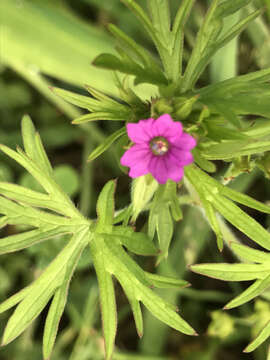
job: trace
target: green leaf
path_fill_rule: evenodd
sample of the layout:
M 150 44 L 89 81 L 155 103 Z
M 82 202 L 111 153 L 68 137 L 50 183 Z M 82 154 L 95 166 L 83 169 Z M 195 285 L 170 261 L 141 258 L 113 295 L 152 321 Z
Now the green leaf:
M 174 21 L 172 29 L 172 62 L 171 64 L 173 77 L 172 75 L 173 80 L 178 80 L 182 74 L 182 68 L 183 50 L 184 28 L 186 21 L 187 21 L 195 0 L 183 0 L 180 5 L 176 15 Z
M 152 291 L 149 289 L 144 287 L 142 290 L 141 300 L 146 307 L 155 317 L 171 327 L 185 334 L 190 335 L 196 335 L 196 333 L 187 322 L 180 317 L 176 312 L 172 310 L 171 306 L 164 302 L 165 301 Z M 139 288 L 143 287 L 140 284 Z
M 23 225 L 27 224 L 34 227 L 44 227 L 45 225 L 54 226 L 65 226 L 68 232 L 74 229 L 74 225 L 79 226 L 83 224 L 88 224 L 88 223 L 77 218 L 72 218 L 72 219 L 65 217 L 56 215 L 27 206 L 20 205 L 4 197 L 0 197 L 1 199 L 1 204 L 0 213 L 8 216 L 8 223 L 12 225 Z
M 106 236 L 112 237 L 116 237 L 121 243 L 124 246 L 130 251 L 136 254 L 141 255 L 147 256 L 148 255 L 152 255 L 157 256 L 158 252 L 154 244 L 147 235 L 141 232 L 134 232 L 131 227 L 121 226 L 119 227 L 114 227 L 112 233 L 112 235 L 108 235 Z
M 35 128 L 29 116 L 25 115 L 22 120 L 22 133 L 24 148 L 26 153 L 30 158 L 35 159 L 36 159 L 35 138 Z
M 7 216 L 3 216 L 1 217 L 0 218 L 0 229 L 4 228 L 8 223 L 8 217 Z
M 258 138 L 270 135 L 270 124 L 268 120 L 266 119 L 257 119 L 254 125 L 245 130 L 245 134 L 250 137 L 257 138 Z
M 129 114 L 118 112 L 116 113 L 108 111 L 98 111 L 100 112 L 96 112 L 84 115 L 81 116 L 72 121 L 72 124 L 80 124 L 88 122 L 96 121 L 101 120 L 122 121 L 125 121 L 129 119 Z
M 252 83 L 252 85 L 257 84 L 263 83 L 269 81 L 270 77 L 270 68 L 265 69 L 249 73 L 249 74 L 238 76 L 231 79 L 225 80 L 216 84 L 212 84 L 202 88 L 198 92 L 200 95 L 200 100 L 207 98 L 215 97 L 216 94 L 219 94 L 219 96 L 224 96 L 230 92 L 231 94 L 233 89 L 237 94 L 239 91 L 247 88 L 248 84 Z
M 234 253 L 241 258 L 247 261 L 251 261 L 257 263 L 259 263 L 270 262 L 270 254 L 260 250 L 254 249 L 253 248 L 237 243 L 233 242 L 229 245 Z
M 94 87 L 87 84 L 84 85 L 84 86 L 86 90 L 90 93 L 92 97 L 102 102 L 107 102 L 113 104 L 119 103 L 111 96 L 107 95 L 103 92 L 99 90 Z
M 57 289 L 55 293 L 47 315 L 45 325 L 43 337 L 43 355 L 44 359 L 48 359 L 51 355 L 55 341 L 57 333 L 60 320 L 64 311 L 65 306 L 66 302 L 69 285 L 74 271 L 84 248 L 79 245 L 79 251 L 74 251 L 74 257 L 71 257 L 66 266 L 65 274 L 63 282 L 59 288 Z M 79 239 L 76 240 L 79 241 Z
M 214 278 L 226 281 L 242 281 L 258 279 L 262 279 L 269 275 L 270 269 L 270 264 L 232 264 L 221 263 L 217 264 L 203 264 L 193 265 L 189 268 L 194 272 Z
M 140 21 L 152 39 L 155 40 L 156 38 L 155 30 L 149 18 L 146 14 L 144 10 L 145 9 L 142 9 L 136 1 L 132 0 L 120 0 L 129 8 L 130 8 Z
M 16 152 L 10 149 L 4 145 L 0 145 L 0 150 L 13 159 L 26 169 L 40 184 L 51 196 L 52 200 L 56 200 L 58 202 L 62 202 L 62 205 L 66 205 L 64 206 L 66 215 L 69 215 L 74 217 L 78 217 L 83 218 L 79 212 L 71 201 L 69 197 L 65 194 L 55 181 L 48 175 L 42 171 L 43 169 L 39 167 L 39 165 L 29 158 L 18 148 Z
M 164 300 L 152 291 L 149 287 L 151 284 L 142 270 L 138 266 L 120 247 L 116 247 L 111 241 L 106 241 L 106 245 L 110 252 L 110 262 L 108 262 L 107 267 L 112 271 L 122 285 L 128 278 L 129 284 L 133 284 L 133 292 L 135 298 L 143 303 L 153 315 L 173 328 L 189 335 L 194 335 L 195 333 L 193 329 L 179 316 L 175 313 L 175 306 L 165 302 Z
M 95 58 L 92 64 L 95 66 L 106 69 L 118 71 L 129 74 L 133 74 L 135 75 L 143 71 L 139 64 L 134 63 L 136 62 L 129 61 L 124 62 L 123 59 L 119 59 L 117 56 L 110 54 L 105 54 L 105 53 L 100 55 Z
M 211 201 L 212 205 L 219 211 L 221 215 L 237 228 L 249 237 L 258 244 L 265 248 L 265 249 L 270 250 L 270 234 L 262 226 L 233 203 L 225 198 L 220 196 L 212 196 Z
M 241 33 L 248 25 L 252 21 L 261 14 L 262 10 L 258 10 L 242 20 L 237 22 L 237 24 L 232 27 L 223 37 L 215 39 L 214 43 L 211 45 L 206 47 L 205 53 L 199 58 L 195 68 L 193 68 L 193 73 L 189 68 L 188 77 L 188 83 L 189 87 L 188 88 L 186 84 L 185 90 L 191 87 L 193 87 L 199 77 L 211 59 L 217 51 L 226 45 L 230 41 Z
M 99 294 L 101 307 L 102 321 L 103 332 L 105 341 L 106 359 L 107 360 L 111 359 L 114 347 L 114 342 L 116 334 L 117 324 L 117 317 L 115 295 L 113 283 L 111 273 L 108 272 L 105 266 L 106 260 L 112 261 L 110 258 L 106 259 L 107 254 L 103 251 L 104 249 L 104 245 L 103 238 L 99 235 L 95 235 L 94 239 L 90 244 L 91 253 L 94 265 L 98 280 L 99 286 Z
M 116 131 L 108 137 L 107 137 L 105 141 L 92 151 L 88 158 L 88 161 L 92 161 L 102 154 L 104 152 L 119 138 L 126 133 L 126 127 L 123 127 Z
M 154 287 L 161 288 L 181 288 L 189 286 L 189 284 L 187 281 L 180 279 L 178 279 L 160 275 L 147 272 L 145 272 L 145 273 L 147 277 L 151 282 Z
M 32 284 L 24 288 L 7 299 L 0 304 L 0 313 L 2 313 L 6 311 L 16 305 L 20 302 L 32 291 L 33 283 Z
M 42 142 L 38 133 L 37 133 L 33 123 L 29 116 L 25 115 L 22 120 L 21 124 L 23 141 L 24 146 L 26 155 L 35 162 L 38 163 L 47 174 L 52 175 L 52 168 L 49 160 L 44 149 Z
M 211 160 L 227 160 L 238 157 L 242 156 L 246 156 L 255 154 L 259 154 L 270 150 L 270 141 L 253 141 L 229 141 L 223 142 L 219 144 L 212 145 L 208 148 L 202 151 L 201 154 L 204 158 Z
M 129 119 L 131 113 L 131 109 L 127 106 L 116 101 L 106 95 L 100 96 L 100 92 L 97 91 L 91 88 L 91 92 L 97 96 L 101 100 L 97 100 L 86 96 L 81 95 L 65 90 L 57 88 L 53 88 L 54 92 L 65 100 L 75 105 L 87 109 L 93 113 L 84 115 L 83 115 L 73 120 L 72 124 L 78 124 L 91 121 L 102 120 L 123 120 L 125 121 Z M 90 92 L 90 88 L 88 87 L 88 88 Z
M 134 81 L 135 85 L 142 83 L 150 83 L 158 85 L 162 84 L 167 86 L 167 80 L 159 68 L 154 64 L 150 66 L 144 68 L 133 60 L 133 58 L 119 48 L 117 49 L 121 56 L 121 59 L 111 54 L 102 54 L 93 60 L 93 65 L 98 67 L 107 69 L 121 72 L 126 74 L 135 75 L 135 79 Z
M 154 236 L 155 232 L 157 232 L 158 240 L 160 245 L 161 253 L 158 262 L 164 257 L 166 257 L 168 253 L 168 249 L 173 235 L 173 227 L 174 229 L 173 219 L 177 221 L 182 218 L 182 212 L 180 207 L 178 198 L 177 193 L 177 184 L 169 180 L 164 186 L 160 186 L 156 192 L 152 203 L 150 207 L 150 212 L 148 222 L 148 233 L 151 238 L 155 237 Z
M 240 21 L 239 21 L 226 33 L 217 42 L 214 46 L 215 50 L 214 49 L 215 52 L 219 49 L 223 47 L 231 40 L 241 33 L 248 25 L 248 24 L 262 14 L 262 9 L 261 9 L 252 13 Z
M 185 23 L 187 21 L 188 17 L 189 14 L 194 4 L 195 0 L 182 0 L 182 1 L 179 7 L 176 15 L 174 21 L 172 31 L 175 34 L 182 31 Z
M 253 0 L 228 0 L 224 2 L 223 2 L 220 4 L 219 5 L 216 12 L 216 16 L 221 17 L 225 17 L 230 15 L 234 13 L 250 3 Z
M 178 202 L 176 198 L 172 199 L 169 205 L 170 207 L 172 217 L 174 221 L 179 221 L 183 219 L 183 214 L 180 206 L 179 201 Z
M 187 167 L 185 173 L 185 174 L 192 185 L 198 194 L 201 202 L 202 202 L 203 208 L 205 210 L 205 214 L 208 220 L 210 225 L 216 236 L 218 249 L 222 252 L 223 246 L 223 236 L 213 205 L 208 200 L 208 195 L 209 197 L 208 191 L 203 185 L 203 181 L 197 181 L 200 176 L 196 177 L 196 173 L 192 171 L 193 167 Z M 194 170 L 198 170 L 195 167 Z M 214 185 L 213 188 L 214 190 Z
M 35 191 L 19 185 L 4 182 L 0 182 L 0 194 L 6 197 L 15 201 L 19 201 L 22 203 L 36 207 L 45 208 L 49 209 L 61 214 L 65 214 L 65 209 L 63 209 L 62 203 L 53 200 L 46 194 Z
M 270 274 L 263 279 L 257 280 L 242 293 L 238 296 L 225 305 L 224 309 L 231 309 L 241 305 L 253 299 L 263 293 L 270 285 Z
M 260 332 L 256 338 L 245 348 L 244 352 L 247 353 L 254 351 L 257 347 L 261 345 L 270 335 L 270 321 L 268 321 L 265 326 Z
M 145 175 L 147 176 L 142 176 L 137 178 L 132 181 L 131 196 L 132 206 L 133 212 L 132 221 L 135 222 L 139 214 L 143 211 L 145 207 L 149 202 L 152 198 L 158 187 L 158 184 L 156 180 L 150 175 Z
M 51 165 L 44 148 L 40 137 L 39 133 L 36 133 L 35 138 L 36 151 L 38 155 L 38 158 L 40 162 L 42 165 L 42 167 L 46 174 L 50 175 L 50 177 L 53 173 L 53 170 Z
M 51 88 L 54 93 L 58 95 L 62 98 L 70 103 L 79 107 L 82 108 L 86 109 L 90 111 L 99 111 L 102 106 L 100 101 L 98 101 L 88 96 L 81 95 L 59 88 L 54 87 L 52 88 Z
M 225 140 L 244 140 L 244 141 L 249 139 L 249 137 L 246 133 L 239 131 L 235 131 L 235 129 L 231 129 L 224 126 L 221 126 L 213 124 L 210 120 L 207 124 L 207 136 L 213 140 L 220 142 L 220 141 Z
M 112 180 L 109 180 L 105 185 L 99 195 L 97 202 L 97 212 L 98 218 L 97 227 L 97 231 L 102 232 L 104 227 L 113 225 L 114 213 L 114 196 L 116 184 L 116 182 Z
M 159 37 L 161 41 L 165 44 L 170 40 L 170 36 L 171 34 L 170 30 L 171 26 L 171 20 L 170 13 L 169 4 L 168 0 L 163 0 L 159 1 L 155 0 L 147 0 L 147 3 L 151 18 L 151 21 L 153 25 L 155 32 Z
M 108 27 L 109 30 L 116 38 L 123 47 L 124 49 L 128 51 L 145 66 L 150 66 L 154 64 L 154 62 L 151 57 L 149 53 L 146 50 L 130 37 L 126 35 L 123 31 L 113 24 L 109 24 Z M 157 66 L 156 63 L 155 66 Z
M 223 236 L 217 217 L 215 210 L 211 203 L 207 201 L 203 200 L 205 195 L 206 194 L 204 194 L 201 199 L 202 203 L 206 213 L 207 218 L 210 224 L 212 229 L 214 232 L 216 236 L 217 244 L 219 251 L 222 251 L 223 249 Z
M 198 77 L 197 72 L 198 65 L 205 49 L 206 45 L 210 46 L 212 42 L 216 39 L 222 29 L 222 24 L 221 20 L 215 17 L 216 9 L 218 5 L 218 0 L 213 0 L 204 19 L 203 23 L 200 28 L 197 35 L 196 40 L 195 46 L 194 46 L 189 60 L 185 71 L 183 79 L 182 92 L 186 91 L 192 87 Z
M 270 214 L 270 206 L 263 204 L 263 203 L 256 200 L 247 195 L 234 190 L 231 188 L 227 186 L 222 186 L 220 189 L 220 194 L 221 194 L 231 199 L 236 202 L 251 208 L 258 210 L 258 211 Z
M 223 25 L 222 19 L 222 10 L 220 13 L 221 8 L 219 8 L 218 0 L 213 0 L 203 23 L 199 30 L 193 50 L 184 75 L 182 90 L 184 92 L 193 87 L 199 77 L 213 56 L 220 48 L 224 47 L 227 43 L 238 35 L 246 28 L 249 23 L 261 14 L 261 10 L 256 11 L 237 23 L 223 35 L 220 35 Z M 223 16 L 227 16 L 229 12 L 228 7 Z M 240 3 L 233 10 L 239 9 Z M 225 7 L 230 4 L 226 3 Z M 217 16 L 218 13 L 221 16 Z
M 84 227 L 74 235 L 72 239 L 68 243 L 55 259 L 35 282 L 31 287 L 31 290 L 17 307 L 13 314 L 10 318 L 4 332 L 2 345 L 6 345 L 13 340 L 23 332 L 40 313 L 44 308 L 56 290 L 63 282 L 67 265 L 72 262 L 72 259 L 76 258 L 81 252 L 88 242 L 88 228 Z
M 216 166 L 213 162 L 209 161 L 203 157 L 201 155 L 199 150 L 197 149 L 193 149 L 192 151 L 192 155 L 193 153 L 195 163 L 199 165 L 199 167 L 206 171 L 211 173 L 216 172 Z
M 170 211 L 169 210 L 169 206 L 164 204 L 163 205 L 158 212 L 158 214 L 156 220 L 156 229 L 159 243 L 161 251 L 162 252 L 161 257 L 167 257 L 168 253 L 168 250 L 170 243 L 172 239 L 174 227 Z
M 112 242 L 111 239 L 104 237 L 104 244 L 107 247 L 103 249 L 106 253 L 107 251 L 108 261 L 110 258 L 110 262 L 106 265 L 108 270 L 112 273 L 118 278 L 120 269 L 122 269 L 124 276 L 129 278 L 132 277 L 141 283 L 145 286 L 150 287 L 151 283 L 146 276 L 144 271 L 138 266 L 131 256 L 129 256 L 120 244 L 120 242 Z
M 134 292 L 133 285 L 129 283 L 129 280 L 127 280 L 119 279 L 119 280 L 124 291 L 127 297 L 131 307 L 136 327 L 137 333 L 140 338 L 143 336 L 143 318 L 140 303 L 134 296 Z
M 27 156 L 40 165 L 47 175 L 52 175 L 53 171 L 49 160 L 44 149 L 42 142 L 39 135 L 36 131 L 31 119 L 29 116 L 25 115 L 22 120 L 22 134 L 25 151 Z
M 67 230 L 61 227 L 53 226 L 48 229 L 43 231 L 39 229 L 29 231 L 5 237 L 6 238 L 1 238 L 0 245 L 0 254 L 3 254 L 18 251 L 31 246 L 38 243 L 60 235 L 66 234 Z
M 231 108 L 226 106 L 226 104 L 221 103 L 223 102 L 217 102 L 216 100 L 216 102 L 212 104 L 208 104 L 209 108 L 211 109 L 211 108 L 218 113 L 223 116 L 225 120 L 226 120 L 239 130 L 241 127 L 241 123 L 239 119 L 235 113 L 231 110 Z

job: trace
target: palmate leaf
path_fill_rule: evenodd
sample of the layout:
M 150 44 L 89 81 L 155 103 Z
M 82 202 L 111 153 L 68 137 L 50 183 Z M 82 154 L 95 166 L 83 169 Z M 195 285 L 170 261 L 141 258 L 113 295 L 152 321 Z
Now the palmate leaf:
M 216 232 L 213 221 L 208 209 L 209 206 L 217 211 L 227 220 L 257 243 L 266 249 L 270 251 L 270 235 L 263 227 L 232 202 L 231 200 L 269 214 L 270 207 L 232 189 L 221 184 L 197 168 L 193 165 L 187 167 L 185 173 L 188 179 L 191 183 L 196 191 L 204 208 L 211 227 Z M 241 305 L 261 295 L 270 285 L 270 254 L 264 251 L 255 249 L 236 243 L 231 243 L 232 251 L 239 257 L 246 261 L 251 261 L 254 263 L 232 264 L 221 263 L 215 264 L 197 264 L 191 266 L 191 270 L 197 273 L 225 281 L 238 281 L 257 280 L 251 285 L 245 291 L 229 302 L 223 309 L 230 309 Z M 268 324 L 258 336 L 245 350 L 247 352 L 252 351 L 264 341 L 269 335 Z
M 207 208 L 209 204 L 227 220 L 237 228 L 248 236 L 254 241 L 266 249 L 270 251 L 270 234 L 260 224 L 247 214 L 230 200 L 231 199 L 242 204 L 266 213 L 269 213 L 270 207 L 253 199 L 245 194 L 241 194 L 224 186 L 193 165 L 186 167 L 185 173 L 188 179 L 198 194 L 202 203 L 206 210 L 206 216 L 207 214 Z M 211 217 L 208 216 L 209 221 L 212 228 L 215 232 L 215 229 L 211 221 Z
M 64 248 L 37 280 L 27 287 L 0 304 L 0 313 L 19 303 L 15 311 L 9 320 L 3 335 L 3 345 L 8 343 L 21 334 L 41 312 L 51 298 L 55 294 L 49 313 L 44 338 L 44 356 L 48 357 L 52 349 L 57 331 L 58 324 L 64 308 L 66 295 L 66 290 L 77 262 L 84 247 L 89 243 L 90 237 L 89 227 L 92 221 L 84 219 L 68 197 L 57 184 L 53 178 L 53 171 L 40 139 L 29 117 L 25 116 L 22 121 L 22 130 L 25 153 L 20 149 L 16 152 L 2 145 L 1 148 L 3 152 L 11 157 L 28 170 L 31 174 L 42 186 L 46 193 L 41 193 L 16 185 L 2 182 L 0 186 L 0 213 L 3 214 L 4 224 L 22 224 L 34 229 L 19 234 L 8 236 L 2 239 L 0 253 L 6 253 L 20 250 L 42 241 L 69 233 L 74 235 Z
M 172 239 L 173 234 L 174 224 L 173 220 L 178 221 L 182 218 L 182 212 L 178 201 L 177 192 L 177 187 L 175 182 L 169 181 L 163 186 L 159 186 L 159 187 L 154 196 L 154 198 L 151 204 L 148 222 L 148 234 L 152 239 L 157 232 L 157 235 L 161 252 L 158 261 L 159 262 L 162 258 L 167 257 L 168 253 L 169 246 Z
M 18 306 L 9 320 L 4 332 L 2 345 L 6 345 L 22 333 L 40 313 L 46 305 L 56 290 L 63 282 L 66 275 L 67 267 L 71 266 L 73 268 L 72 263 L 77 259 L 81 252 L 88 242 L 88 238 L 86 235 L 88 231 L 87 227 L 79 231 L 54 260 L 43 273 L 34 283 L 31 287 L 31 291 L 27 292 L 25 297 Z M 72 273 L 70 275 L 71 278 Z
M 175 286 L 185 286 L 186 282 L 179 280 L 162 277 L 157 277 L 143 271 L 129 255 L 124 250 L 122 246 L 123 245 L 133 252 L 145 255 L 157 253 L 154 246 L 145 234 L 133 232 L 133 230 L 125 226 L 119 226 L 113 227 L 114 215 L 114 199 L 115 183 L 110 180 L 104 187 L 99 197 L 97 205 L 97 210 L 98 218 L 96 226 L 94 238 L 90 243 L 90 248 L 100 287 L 100 299 L 106 351 L 106 359 L 110 359 L 113 351 L 117 323 L 116 316 L 116 304 L 112 278 L 113 274 L 122 286 L 129 300 L 134 317 L 139 336 L 141 336 L 143 331 L 142 317 L 140 307 L 140 301 L 158 318 L 170 326 L 180 331 L 190 335 L 195 334 L 193 329 L 180 317 L 175 312 L 175 307 L 167 303 L 157 295 L 149 288 L 152 286 L 164 287 Z
M 213 0 L 202 25 L 196 37 L 196 42 L 194 47 L 186 69 L 184 75 L 181 88 L 181 92 L 184 92 L 193 87 L 201 74 L 202 73 L 214 54 L 221 48 L 226 45 L 229 41 L 241 33 L 246 28 L 248 24 L 261 14 L 261 10 L 256 11 L 238 22 L 226 33 L 222 35 L 223 19 L 230 14 L 232 14 L 239 10 L 249 2 L 247 1 L 239 1 L 229 0 L 221 3 L 217 0 Z
M 145 274 L 138 266 L 124 251 L 122 247 L 100 235 L 90 243 L 90 247 L 95 267 L 99 278 L 99 282 L 105 286 L 103 295 L 101 295 L 101 301 L 102 313 L 106 350 L 106 358 L 109 359 L 112 353 L 116 327 L 115 318 L 116 314 L 114 297 L 111 280 L 109 280 L 112 274 L 116 277 L 126 292 L 132 307 L 138 330 L 140 335 L 142 330 L 138 306 L 139 301 L 143 303 L 153 315 L 170 326 L 186 334 L 191 335 L 195 334 L 194 330 L 179 316 L 175 312 L 175 308 L 168 304 L 150 289 L 151 281 L 147 278 Z
M 101 97 L 99 91 L 92 90 L 93 95 L 97 96 L 98 100 L 93 98 L 82 95 L 77 94 L 63 89 L 57 88 L 52 88 L 53 92 L 55 93 L 68 102 L 79 107 L 89 110 L 92 114 L 87 114 L 80 117 L 72 121 L 74 124 L 78 124 L 90 121 L 103 120 L 128 120 L 131 114 L 131 110 L 129 106 L 123 104 L 109 97 L 104 95 Z M 90 89 L 88 86 L 88 90 L 91 91 Z
M 97 67 L 115 71 L 118 71 L 122 73 L 133 75 L 135 76 L 134 84 L 145 83 L 149 83 L 157 85 L 167 85 L 168 83 L 167 79 L 157 65 L 147 66 L 142 66 L 136 62 L 135 62 L 133 58 L 123 51 L 118 48 L 121 58 L 111 54 L 102 54 L 95 58 L 92 64 Z
M 191 271 L 211 277 L 227 281 L 243 281 L 256 279 L 257 280 L 243 292 L 224 306 L 224 310 L 228 310 L 240 306 L 259 296 L 270 287 L 270 268 L 269 253 L 253 249 L 236 243 L 232 243 L 232 250 L 239 256 L 240 256 L 246 260 L 258 262 L 260 264 L 200 264 L 191 266 Z M 266 340 L 270 335 L 269 323 L 268 322 L 255 339 L 245 348 L 244 352 L 250 352 L 254 350 Z
M 0 305 L 0 313 L 16 306 L 15 310 L 8 322 L 4 332 L 2 345 L 6 345 L 22 333 L 39 315 L 48 303 L 52 299 L 46 321 L 43 338 L 43 355 L 45 360 L 50 357 L 57 334 L 59 322 L 65 307 L 70 280 L 83 250 L 89 243 L 91 254 L 96 271 L 99 283 L 104 335 L 106 347 L 106 359 L 110 359 L 113 351 L 117 320 L 115 295 L 113 285 L 112 275 L 117 278 L 126 293 L 133 312 L 138 334 L 142 336 L 143 324 L 140 303 L 144 304 L 155 316 L 168 325 L 186 334 L 195 335 L 194 331 L 175 311 L 175 307 L 162 299 L 150 288 L 155 286 L 162 288 L 186 286 L 186 281 L 158 276 L 145 272 L 137 264 L 124 248 L 139 255 L 157 255 L 158 251 L 146 234 L 135 232 L 131 227 L 120 225 L 115 226 L 114 203 L 115 181 L 110 181 L 105 185 L 98 198 L 97 205 L 97 222 L 84 218 L 53 178 L 53 170 L 46 155 L 39 137 L 36 133 L 30 118 L 24 118 L 23 129 L 25 152 L 18 148 L 17 152 L 1 145 L 3 152 L 21 164 L 43 187 L 44 193 L 33 191 L 20 186 L 0 182 L 0 202 L 1 224 L 27 225 L 28 230 L 20 234 L 9 236 L 1 240 L 0 253 L 17 251 L 34 244 L 61 235 L 70 234 L 71 238 L 55 258 L 38 278 L 25 288 L 12 296 Z M 179 217 L 179 212 L 171 197 L 171 193 L 164 191 L 165 197 L 171 201 L 171 210 L 175 217 Z M 148 196 L 144 203 L 143 208 L 152 197 Z

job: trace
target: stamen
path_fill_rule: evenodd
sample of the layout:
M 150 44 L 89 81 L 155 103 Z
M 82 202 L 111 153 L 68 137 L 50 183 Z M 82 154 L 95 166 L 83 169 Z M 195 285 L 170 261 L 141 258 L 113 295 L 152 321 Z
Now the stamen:
M 167 140 L 163 137 L 154 137 L 150 142 L 150 147 L 154 155 L 161 156 L 167 153 L 169 149 L 169 144 Z

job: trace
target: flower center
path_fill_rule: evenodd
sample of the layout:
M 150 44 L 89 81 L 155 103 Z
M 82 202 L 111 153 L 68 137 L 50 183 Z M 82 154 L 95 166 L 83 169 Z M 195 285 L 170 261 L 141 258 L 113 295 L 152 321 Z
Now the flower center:
M 154 155 L 162 156 L 163 155 L 167 153 L 169 149 L 169 144 L 167 140 L 163 137 L 157 136 L 159 137 L 154 137 L 150 142 L 150 147 Z

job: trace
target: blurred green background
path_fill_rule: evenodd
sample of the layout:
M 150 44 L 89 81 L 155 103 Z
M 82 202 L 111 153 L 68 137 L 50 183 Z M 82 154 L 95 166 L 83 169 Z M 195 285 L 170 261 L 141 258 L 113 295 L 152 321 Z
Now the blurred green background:
M 87 164 L 85 160 L 92 149 L 108 135 L 121 126 L 116 122 L 109 122 L 80 127 L 71 125 L 69 121 L 82 114 L 80 110 L 64 102 L 50 90 L 50 86 L 56 86 L 87 94 L 83 87 L 85 83 L 117 97 L 117 91 L 112 73 L 94 68 L 91 63 L 100 52 L 114 52 L 114 42 L 106 28 L 107 23 L 114 23 L 155 54 L 155 49 L 132 13 L 118 0 L 0 0 L 0 142 L 12 147 L 21 145 L 20 122 L 25 112 L 31 116 L 42 138 L 51 161 L 55 168 L 56 179 L 86 215 L 95 217 L 95 204 L 97 195 L 105 182 L 112 178 L 118 178 L 117 207 L 128 205 L 130 183 L 128 177 L 119 170 L 114 151 L 107 152 L 92 164 Z M 253 354 L 243 354 L 242 350 L 270 314 L 269 295 L 255 302 L 226 313 L 219 311 L 227 301 L 241 291 L 243 285 L 233 284 L 227 285 L 222 282 L 190 274 L 186 265 L 197 262 L 235 261 L 229 251 L 219 254 L 213 237 L 201 215 L 195 208 L 184 206 L 184 220 L 175 226 L 174 240 L 168 260 L 155 269 L 153 259 L 137 259 L 145 269 L 186 279 L 192 283 L 192 288 L 160 291 L 161 295 L 180 306 L 180 312 L 201 335 L 196 338 L 191 338 L 170 329 L 145 312 L 145 333 L 142 340 L 138 340 L 129 307 L 120 287 L 117 283 L 119 325 L 114 359 L 129 360 L 188 359 L 213 360 L 266 359 L 266 343 Z M 103 358 L 103 344 L 95 274 L 89 262 L 89 254 L 85 252 L 73 280 L 65 314 L 61 322 L 56 346 L 51 360 L 98 360 Z M 201 79 L 202 85 L 270 66 L 270 0 L 261 0 L 243 11 L 251 11 L 252 6 L 266 8 L 265 14 L 250 25 L 243 35 L 218 53 Z M 18 253 L 2 256 L 0 266 L 0 302 L 26 285 L 35 278 L 57 253 L 66 240 L 62 236 Z M 0 360 L 16 360 L 41 359 L 41 345 L 44 316 L 41 316 L 32 327 L 7 347 L 0 349 Z M 255 172 L 249 175 L 242 175 L 231 185 L 263 201 L 270 196 L 269 180 L 263 178 L 261 173 Z M 16 165 L 0 154 L 0 181 L 11 181 L 33 188 L 37 186 L 29 175 Z M 186 28 L 185 55 L 187 59 L 206 8 L 207 0 L 197 0 Z M 145 101 L 156 94 L 156 87 L 141 85 L 134 89 Z M 10 226 L 1 231 L 2 236 L 14 234 L 23 229 Z M 2 332 L 9 314 L 0 314 L 0 332 Z M 170 0 L 173 17 L 181 0 Z M 257 220 L 268 227 L 269 220 L 254 213 Z M 241 13 L 228 18 L 225 28 L 238 18 Z M 145 8 L 145 0 L 137 1 Z M 142 216 L 138 223 L 143 224 L 145 220 Z M 224 165 L 220 164 L 221 172 Z

